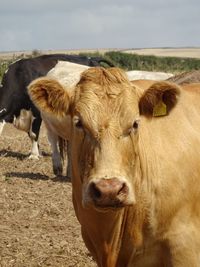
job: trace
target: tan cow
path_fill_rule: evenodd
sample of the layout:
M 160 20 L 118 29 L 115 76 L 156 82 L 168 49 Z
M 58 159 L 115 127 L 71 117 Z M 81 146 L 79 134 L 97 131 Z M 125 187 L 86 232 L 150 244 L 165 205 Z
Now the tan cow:
M 63 164 L 61 155 L 59 149 L 60 146 L 58 141 L 62 140 L 69 141 L 70 120 L 69 116 L 63 116 L 61 121 L 57 121 L 57 117 L 54 121 L 51 114 L 49 119 L 49 115 L 41 111 L 41 116 L 46 126 L 47 130 L 48 139 L 50 143 L 52 150 L 52 156 L 53 170 L 56 175 L 61 175 L 63 172 Z M 50 70 L 47 74 L 47 76 L 55 79 L 65 87 L 69 94 L 71 94 L 71 92 L 74 88 L 74 86 L 80 79 L 80 74 L 85 70 L 90 67 L 70 62 L 63 61 L 59 61 L 54 68 Z M 128 71 L 126 73 L 129 79 L 133 80 L 138 79 L 141 77 L 146 80 L 139 80 L 133 81 L 133 85 L 139 83 L 139 86 L 146 88 L 146 86 L 149 86 L 149 81 L 146 81 L 147 78 L 156 79 L 165 79 L 172 76 L 170 73 L 151 72 L 141 71 Z M 70 169 L 68 168 L 67 176 L 70 177 Z M 68 148 L 69 150 L 69 143 Z
M 81 78 L 75 87 L 74 93 L 70 96 L 60 83 L 50 78 L 42 78 L 31 83 L 29 90 L 30 96 L 39 109 L 55 116 L 59 119 L 68 114 L 71 118 L 72 171 L 73 201 L 76 214 L 81 226 L 83 239 L 87 247 L 100 267 L 200 267 L 200 115 L 200 84 L 183 88 L 168 82 L 156 82 L 143 92 L 139 87 L 134 87 L 128 80 L 124 72 L 116 68 L 105 69 L 101 68 L 92 68 L 83 72 Z

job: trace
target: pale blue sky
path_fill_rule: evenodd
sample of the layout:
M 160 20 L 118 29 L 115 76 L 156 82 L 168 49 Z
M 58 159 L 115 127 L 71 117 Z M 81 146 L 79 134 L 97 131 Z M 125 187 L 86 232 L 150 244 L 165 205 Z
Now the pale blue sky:
M 90 48 L 94 49 L 103 48 L 137 48 L 160 47 L 178 47 L 193 46 L 200 47 L 200 0 L 71 0 L 0 0 L 0 51 L 12 51 L 31 50 L 36 49 L 40 50 L 53 49 L 83 49 Z

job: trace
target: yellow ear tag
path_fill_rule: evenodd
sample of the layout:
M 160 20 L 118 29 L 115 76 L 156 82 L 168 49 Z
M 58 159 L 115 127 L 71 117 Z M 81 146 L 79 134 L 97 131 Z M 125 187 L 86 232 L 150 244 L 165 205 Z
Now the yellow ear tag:
M 154 105 L 153 114 L 154 117 L 163 116 L 167 115 L 167 108 L 166 104 L 162 101 L 160 101 L 155 107 Z

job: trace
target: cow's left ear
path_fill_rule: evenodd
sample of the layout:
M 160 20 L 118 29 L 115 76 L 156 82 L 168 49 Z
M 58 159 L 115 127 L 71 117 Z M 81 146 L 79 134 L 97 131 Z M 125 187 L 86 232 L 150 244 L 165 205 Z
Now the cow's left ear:
M 161 82 L 156 82 L 147 89 L 142 96 L 139 101 L 139 106 L 140 114 L 149 117 L 155 117 L 168 115 L 169 113 L 177 103 L 179 95 L 180 95 L 180 88 L 175 84 L 163 81 Z
M 43 77 L 35 80 L 30 83 L 28 87 L 28 92 L 30 96 L 31 99 L 35 105 L 40 111 L 50 113 L 53 115 L 61 116 L 65 115 L 68 111 L 70 102 L 70 98 L 68 94 L 68 93 L 58 81 L 47 77 Z

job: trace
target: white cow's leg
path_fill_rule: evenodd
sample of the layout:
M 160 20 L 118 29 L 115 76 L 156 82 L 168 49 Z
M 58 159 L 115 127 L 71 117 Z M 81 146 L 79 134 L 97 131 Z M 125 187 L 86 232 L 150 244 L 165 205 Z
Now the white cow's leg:
M 40 155 L 38 146 L 38 142 L 31 138 L 32 144 L 31 154 L 30 154 L 29 158 L 32 159 L 39 159 Z
M 36 135 L 32 130 L 30 127 L 29 136 L 30 137 L 32 144 L 31 152 L 29 158 L 30 159 L 39 159 L 40 155 L 38 143 L 38 136 L 36 136 Z
M 0 123 L 0 134 L 1 136 L 5 123 L 5 121 L 1 122 Z
M 49 131 L 48 132 L 48 139 L 50 143 L 52 150 L 52 159 L 53 167 L 53 171 L 55 175 L 62 175 L 63 170 L 62 161 L 59 150 L 58 143 L 58 136 L 55 134 Z
M 41 117 L 39 116 L 35 118 L 33 115 L 31 110 L 27 110 L 23 109 L 20 111 L 20 115 L 18 117 L 14 117 L 13 124 L 17 129 L 27 132 L 31 140 L 32 144 L 31 153 L 29 157 L 31 159 L 39 159 L 40 155 L 39 151 L 38 142 L 39 133 L 41 122 Z
M 29 132 L 29 136 L 32 142 L 32 146 L 31 153 L 29 157 L 29 158 L 38 159 L 42 155 L 40 155 L 38 142 L 39 134 L 41 124 L 41 120 L 42 121 L 40 116 L 36 117 L 36 118 L 32 116 L 31 119 L 31 126 Z

